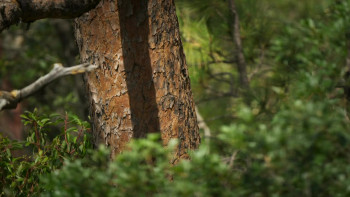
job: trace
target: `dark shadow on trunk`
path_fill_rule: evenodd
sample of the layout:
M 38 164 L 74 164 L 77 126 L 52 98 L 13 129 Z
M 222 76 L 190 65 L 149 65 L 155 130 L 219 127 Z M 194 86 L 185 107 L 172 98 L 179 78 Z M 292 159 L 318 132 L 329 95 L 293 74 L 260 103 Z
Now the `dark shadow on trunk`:
M 156 100 L 156 93 L 152 76 L 152 70 L 151 61 L 149 53 L 149 44 L 148 42 L 149 26 L 147 9 L 148 1 L 131 0 L 129 1 L 118 1 L 121 41 L 122 39 L 123 58 L 125 68 L 127 88 L 129 93 L 131 116 L 133 128 L 133 134 L 135 138 L 144 137 L 147 133 L 158 132 L 160 131 L 160 126 L 158 114 L 158 108 Z

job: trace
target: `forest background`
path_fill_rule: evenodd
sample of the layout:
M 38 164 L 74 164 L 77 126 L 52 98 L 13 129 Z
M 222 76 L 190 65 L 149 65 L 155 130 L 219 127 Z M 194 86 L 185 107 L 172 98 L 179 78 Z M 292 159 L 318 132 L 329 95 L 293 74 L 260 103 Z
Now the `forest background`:
M 239 31 L 242 47 L 238 46 L 235 13 L 229 5 L 229 1 L 189 0 L 176 0 L 182 40 L 190 73 L 191 84 L 197 110 L 201 117 L 199 121 L 202 139 L 201 147 L 192 153 L 191 160 L 181 162 L 174 167 L 167 164 L 173 147 L 163 148 L 157 141 L 159 136 L 151 135 L 146 139 L 136 140 L 130 145 L 130 149 L 110 162 L 108 158 L 108 149 L 102 147 L 93 151 L 89 139 L 89 124 L 88 109 L 81 76 L 70 76 L 53 82 L 34 96 L 22 102 L 15 110 L 0 113 L 0 176 L 0 195 L 28 195 L 37 194 L 53 196 L 82 195 L 96 196 L 100 195 L 123 196 L 132 195 L 189 196 L 347 196 L 350 192 L 350 169 L 349 165 L 350 133 L 349 107 L 350 93 L 350 0 L 310 0 L 306 1 L 278 0 L 235 0 L 240 27 Z M 14 26 L 0 34 L 0 90 L 9 90 L 21 88 L 48 72 L 56 61 L 70 67 L 78 63 L 78 50 L 75 43 L 71 20 L 41 20 L 34 23 Z M 240 68 L 239 53 L 244 55 L 245 74 Z

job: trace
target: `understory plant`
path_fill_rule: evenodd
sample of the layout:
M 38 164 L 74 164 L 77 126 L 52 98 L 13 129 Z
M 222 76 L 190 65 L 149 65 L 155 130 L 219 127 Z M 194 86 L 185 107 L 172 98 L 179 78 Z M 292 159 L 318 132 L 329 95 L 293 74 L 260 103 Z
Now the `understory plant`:
M 39 115 L 36 109 L 34 112 L 25 112 L 22 116 L 23 123 L 27 126 L 27 137 L 25 141 L 14 141 L 0 134 L 0 196 L 30 196 L 38 194 L 42 191 L 39 182 L 39 177 L 61 167 L 65 160 L 71 160 L 84 157 L 87 151 L 91 147 L 89 129 L 89 124 L 85 121 L 81 121 L 77 116 L 67 113 L 64 115 L 55 114 L 47 115 Z

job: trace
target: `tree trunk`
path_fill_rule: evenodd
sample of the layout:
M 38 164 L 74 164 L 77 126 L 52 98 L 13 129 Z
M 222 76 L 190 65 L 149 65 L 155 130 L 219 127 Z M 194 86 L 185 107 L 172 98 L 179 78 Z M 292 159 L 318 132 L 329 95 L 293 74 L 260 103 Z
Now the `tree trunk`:
M 168 143 L 171 138 L 179 138 L 179 144 L 176 154 L 175 159 L 187 157 L 187 150 L 197 148 L 200 141 L 196 116 L 190 85 L 190 81 L 180 38 L 179 27 L 175 11 L 174 0 L 151 0 L 147 1 L 133 0 L 102 0 L 96 8 L 84 14 L 76 20 L 76 37 L 80 52 L 82 62 L 88 62 L 100 66 L 96 71 L 85 75 L 86 83 L 89 93 L 95 145 L 103 143 L 112 148 L 112 155 L 118 154 L 124 149 L 127 142 L 134 138 L 144 137 L 148 133 L 160 132 L 164 145 Z
M 236 51 L 237 63 L 237 68 L 239 75 L 239 80 L 241 88 L 243 88 L 244 92 L 249 90 L 249 83 L 247 75 L 245 58 L 244 56 L 241 38 L 240 31 L 240 26 L 239 17 L 236 9 L 236 5 L 234 0 L 229 0 L 229 4 L 231 13 L 233 17 L 232 32 L 232 36 L 237 52 Z

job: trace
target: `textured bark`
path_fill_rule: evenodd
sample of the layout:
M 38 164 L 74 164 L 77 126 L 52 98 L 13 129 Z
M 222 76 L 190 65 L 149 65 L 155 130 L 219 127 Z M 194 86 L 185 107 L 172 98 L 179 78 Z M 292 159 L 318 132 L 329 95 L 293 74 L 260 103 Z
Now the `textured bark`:
M 33 21 L 45 18 L 65 18 L 65 19 L 77 17 L 84 13 L 93 8 L 97 5 L 100 0 L 1 0 L 0 5 L 0 32 L 6 28 L 21 21 L 24 22 L 33 22 Z
M 173 0 L 152 0 L 148 1 L 130 0 L 102 0 L 98 6 L 76 20 L 76 35 L 82 62 L 88 62 L 101 66 L 94 72 L 86 75 L 86 83 L 90 96 L 91 114 L 95 144 L 103 143 L 111 147 L 113 155 L 120 153 L 132 138 L 144 137 L 147 133 L 160 132 L 165 146 L 171 138 L 178 138 L 180 143 L 174 160 L 187 156 L 187 149 L 197 148 L 200 140 L 188 73 L 179 33 L 179 28 Z
M 11 25 L 14 24 L 18 23 L 21 17 L 21 11 L 19 3 L 15 0 L 3 0 L 0 4 L 0 32 Z

